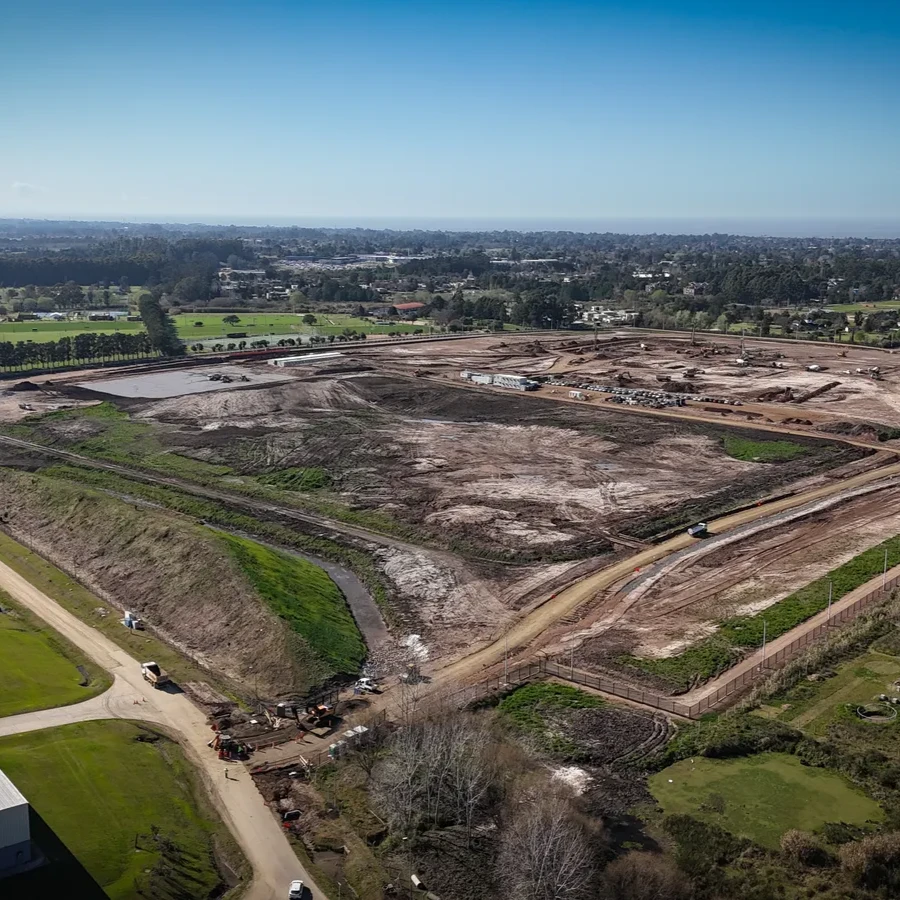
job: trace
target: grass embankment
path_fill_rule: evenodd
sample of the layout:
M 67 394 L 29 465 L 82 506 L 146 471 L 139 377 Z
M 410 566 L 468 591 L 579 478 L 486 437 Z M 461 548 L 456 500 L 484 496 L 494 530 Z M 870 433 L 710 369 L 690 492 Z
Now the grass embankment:
M 835 772 L 804 765 L 796 756 L 785 753 L 767 753 L 726 760 L 701 757 L 683 760 L 653 775 L 649 780 L 650 790 L 667 814 L 686 814 L 721 827 L 735 835 L 747 837 L 768 848 L 777 849 L 782 834 L 789 829 L 815 831 L 827 823 L 836 821 L 858 826 L 882 821 L 885 815 L 876 802 Z
M 300 558 L 275 551 L 243 538 L 227 535 L 222 539 L 263 600 L 323 659 L 332 671 L 343 673 L 356 673 L 365 659 L 366 649 L 356 624 L 339 589 L 323 570 Z
M 213 851 L 226 852 L 233 865 L 243 866 L 227 831 L 208 806 L 178 745 L 143 727 L 119 720 L 77 724 L 0 739 L 0 767 L 26 796 L 30 805 L 112 900 L 123 900 L 137 896 L 174 897 L 214 897 L 222 886 Z M 10 899 L 78 895 L 69 892 L 72 861 L 52 859 L 50 865 L 3 883 L 3 897 Z
M 4 592 L 0 592 L 0 696 L 0 717 L 81 702 L 106 690 L 112 683 L 110 676 L 85 656 L 75 647 L 25 609 L 12 602 Z
M 368 554 L 349 548 L 328 539 L 306 534 L 289 527 L 258 519 L 250 515 L 232 510 L 220 503 L 199 498 L 178 489 L 140 482 L 103 470 L 61 465 L 42 470 L 42 475 L 53 477 L 146 501 L 222 528 L 247 533 L 286 547 L 290 547 L 348 566 L 363 581 L 387 620 L 391 622 L 391 610 L 385 585 Z
M 664 679 L 678 690 L 686 690 L 692 683 L 710 678 L 729 667 L 748 651 L 762 646 L 764 631 L 768 641 L 775 639 L 828 607 L 829 583 L 833 585 L 833 603 L 883 572 L 885 551 L 888 555 L 888 567 L 895 565 L 900 558 L 900 535 L 867 550 L 813 582 L 755 615 L 734 617 L 724 620 L 716 633 L 672 657 L 656 659 L 624 657 L 621 662 Z
M 547 752 L 570 754 L 576 749 L 572 742 L 558 733 L 553 726 L 553 719 L 564 714 L 566 710 L 597 708 L 604 706 L 604 701 L 598 697 L 570 686 L 553 683 L 541 682 L 526 685 L 515 690 L 499 703 L 500 714 L 520 730 L 533 736 Z
M 781 462 L 794 459 L 804 455 L 808 452 L 808 448 L 794 442 L 777 440 L 755 440 L 735 435 L 725 435 L 724 440 L 724 449 L 728 456 L 744 461 L 770 463 Z
M 60 569 L 4 533 L 0 531 L 0 559 L 36 588 L 58 603 L 62 607 L 89 624 L 137 659 L 152 658 L 169 671 L 175 681 L 206 681 L 228 694 L 227 687 L 212 674 L 176 651 L 169 645 L 145 631 L 136 632 L 123 627 L 114 611 L 101 617 L 96 610 L 103 608 L 105 603 Z

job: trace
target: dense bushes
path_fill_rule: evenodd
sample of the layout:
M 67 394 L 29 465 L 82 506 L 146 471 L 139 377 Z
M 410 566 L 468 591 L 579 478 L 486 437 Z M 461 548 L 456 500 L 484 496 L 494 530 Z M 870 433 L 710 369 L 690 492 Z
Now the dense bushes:
M 703 719 L 695 724 L 682 726 L 668 746 L 666 753 L 660 761 L 660 768 L 675 761 L 693 756 L 720 758 L 743 756 L 761 752 L 794 752 L 804 737 L 800 732 L 783 723 L 755 716 L 745 715 L 730 716 L 720 715 Z

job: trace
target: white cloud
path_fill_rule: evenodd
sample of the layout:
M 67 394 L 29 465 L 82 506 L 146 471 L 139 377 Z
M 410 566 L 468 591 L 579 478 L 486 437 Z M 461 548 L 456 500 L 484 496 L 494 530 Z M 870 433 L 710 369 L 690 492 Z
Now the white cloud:
M 30 183 L 18 181 L 14 181 L 11 186 L 13 194 L 21 198 L 32 198 L 47 193 L 47 188 L 42 186 L 36 185 Z

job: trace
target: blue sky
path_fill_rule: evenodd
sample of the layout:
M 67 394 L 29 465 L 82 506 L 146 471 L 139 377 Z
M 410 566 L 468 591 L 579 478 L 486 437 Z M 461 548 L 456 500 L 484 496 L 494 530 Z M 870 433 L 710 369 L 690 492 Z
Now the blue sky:
M 893 2 L 701 2 L 468 2 L 320 2 L 261 0 L 256 2 L 0 0 L 4 39 L 0 72 L 0 215 L 187 220 L 479 219 L 802 218 L 899 218 L 900 212 L 900 4 Z

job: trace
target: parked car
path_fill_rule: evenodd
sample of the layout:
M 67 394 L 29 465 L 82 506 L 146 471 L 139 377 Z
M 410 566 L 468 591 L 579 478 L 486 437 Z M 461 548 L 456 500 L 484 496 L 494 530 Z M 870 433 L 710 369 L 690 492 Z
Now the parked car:
M 300 880 L 293 880 L 290 885 L 288 897 L 288 900 L 301 900 L 304 896 L 304 883 Z

